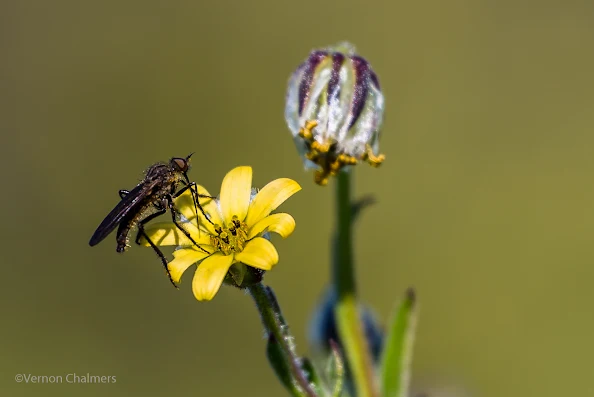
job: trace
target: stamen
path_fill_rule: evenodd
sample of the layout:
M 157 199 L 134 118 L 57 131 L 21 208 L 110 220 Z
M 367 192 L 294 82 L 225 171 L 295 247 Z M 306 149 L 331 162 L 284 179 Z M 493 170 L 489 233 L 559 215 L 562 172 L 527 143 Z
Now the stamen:
M 299 136 L 303 138 L 308 151 L 304 156 L 322 169 L 316 171 L 314 175 L 315 182 L 320 185 L 326 185 L 330 176 L 334 176 L 338 174 L 343 167 L 355 165 L 360 161 L 365 161 L 375 167 L 379 166 L 386 157 L 382 154 L 375 156 L 370 145 L 367 144 L 365 152 L 358 158 L 338 150 L 338 144 L 335 140 L 331 139 L 321 142 L 315 139 L 313 129 L 318 126 L 318 122 L 314 120 L 308 120 L 299 132 Z
M 239 220 L 238 216 L 233 216 L 232 219 L 227 228 L 223 228 L 217 224 L 214 228 L 217 234 L 216 236 L 212 235 L 210 237 L 211 241 L 211 245 L 224 254 L 228 255 L 234 252 L 237 253 L 243 250 L 247 241 L 247 235 L 248 231 L 247 224 Z
M 307 141 L 312 141 L 313 139 L 313 135 L 312 131 L 318 124 L 318 122 L 314 120 L 311 120 L 306 122 L 304 127 L 300 129 L 299 134 L 299 135 Z
M 322 154 L 326 154 L 330 151 L 331 143 L 328 142 L 320 143 L 317 141 L 312 141 L 311 144 L 310 148 L 312 151 L 316 151 Z
M 320 185 L 323 186 L 327 185 L 329 178 L 329 174 L 323 170 L 317 170 L 314 174 L 314 182 Z
M 362 160 L 367 161 L 370 165 L 374 167 L 378 167 L 385 159 L 385 155 L 383 154 L 375 155 L 370 145 L 366 145 L 366 151 L 362 157 Z

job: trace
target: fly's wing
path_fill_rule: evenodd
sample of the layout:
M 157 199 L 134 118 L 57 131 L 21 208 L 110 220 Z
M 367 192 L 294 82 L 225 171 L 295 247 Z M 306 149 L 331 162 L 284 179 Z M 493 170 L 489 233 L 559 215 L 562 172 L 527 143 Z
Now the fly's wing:
M 152 192 L 158 182 L 158 180 L 142 183 L 129 192 L 103 220 L 94 233 L 89 242 L 89 246 L 94 246 L 100 242 L 111 233 L 127 214 L 132 213 L 137 210 L 138 206 L 144 198 Z

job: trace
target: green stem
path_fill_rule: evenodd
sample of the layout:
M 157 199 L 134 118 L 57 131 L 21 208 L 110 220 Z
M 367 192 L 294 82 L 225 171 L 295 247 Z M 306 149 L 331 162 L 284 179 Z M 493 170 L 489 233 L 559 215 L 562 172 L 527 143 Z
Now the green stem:
M 308 396 L 313 397 L 317 397 L 316 393 L 312 388 L 301 367 L 300 359 L 295 350 L 292 342 L 293 338 L 289 333 L 281 312 L 280 307 L 272 290 L 261 283 L 256 283 L 245 288 L 251 294 L 260 313 L 263 324 L 267 332 L 273 335 L 276 340 L 279 344 L 287 360 L 292 375 L 295 381 L 302 391 Z
M 358 397 L 372 397 L 378 395 L 371 357 L 360 319 L 357 303 L 355 274 L 352 243 L 351 173 L 341 172 L 337 176 L 337 188 L 336 192 L 337 208 L 337 236 L 335 248 L 335 257 L 333 263 L 333 281 L 337 294 L 338 301 L 335 308 L 335 313 L 339 335 L 345 351 L 346 357 L 354 379 L 356 393 Z

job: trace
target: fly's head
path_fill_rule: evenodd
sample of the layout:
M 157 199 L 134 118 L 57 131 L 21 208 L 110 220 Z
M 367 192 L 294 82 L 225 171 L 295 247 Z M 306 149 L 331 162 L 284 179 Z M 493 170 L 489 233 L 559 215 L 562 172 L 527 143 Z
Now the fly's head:
M 179 175 L 188 183 L 189 181 L 187 174 L 190 168 L 190 157 L 194 154 L 192 153 L 185 158 L 181 158 L 175 157 L 170 160 L 171 171 L 172 170 L 174 174 Z

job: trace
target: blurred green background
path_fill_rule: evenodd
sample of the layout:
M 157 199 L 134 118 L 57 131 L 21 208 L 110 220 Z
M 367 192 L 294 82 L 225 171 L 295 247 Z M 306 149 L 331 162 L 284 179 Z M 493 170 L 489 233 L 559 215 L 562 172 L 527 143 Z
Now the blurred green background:
M 209 304 L 194 301 L 187 276 L 179 292 L 170 286 L 153 251 L 134 246 L 124 255 L 116 254 L 114 236 L 91 250 L 87 241 L 97 225 L 118 200 L 117 189 L 132 187 L 150 163 L 196 151 L 190 177 L 216 192 L 225 173 L 235 165 L 253 165 L 255 184 L 261 186 L 278 176 L 298 179 L 304 189 L 280 208 L 295 216 L 298 228 L 289 240 L 275 239 L 282 261 L 265 279 L 275 289 L 302 353 L 308 353 L 306 334 L 310 313 L 328 279 L 329 238 L 333 227 L 333 189 L 314 186 L 311 173 L 304 173 L 282 116 L 287 77 L 312 49 L 349 39 L 372 64 L 380 79 L 388 102 L 381 149 L 388 157 L 382 168 L 357 167 L 356 194 L 374 194 L 379 203 L 364 213 L 355 233 L 360 293 L 383 320 L 408 286 L 416 287 L 422 305 L 413 369 L 414 390 L 458 389 L 483 397 L 593 395 L 594 255 L 594 159 L 592 155 L 594 118 L 594 6 L 591 2 L 437 1 L 416 2 L 322 1 L 54 1 L 2 2 L 0 13 L 0 124 L 3 138 L 2 251 L 0 354 L 2 396 L 237 396 L 281 396 L 285 394 L 266 363 L 262 327 L 249 297 L 227 286 Z M 43 375 L 87 374 L 117 376 L 116 385 L 16 384 L 16 373 Z

